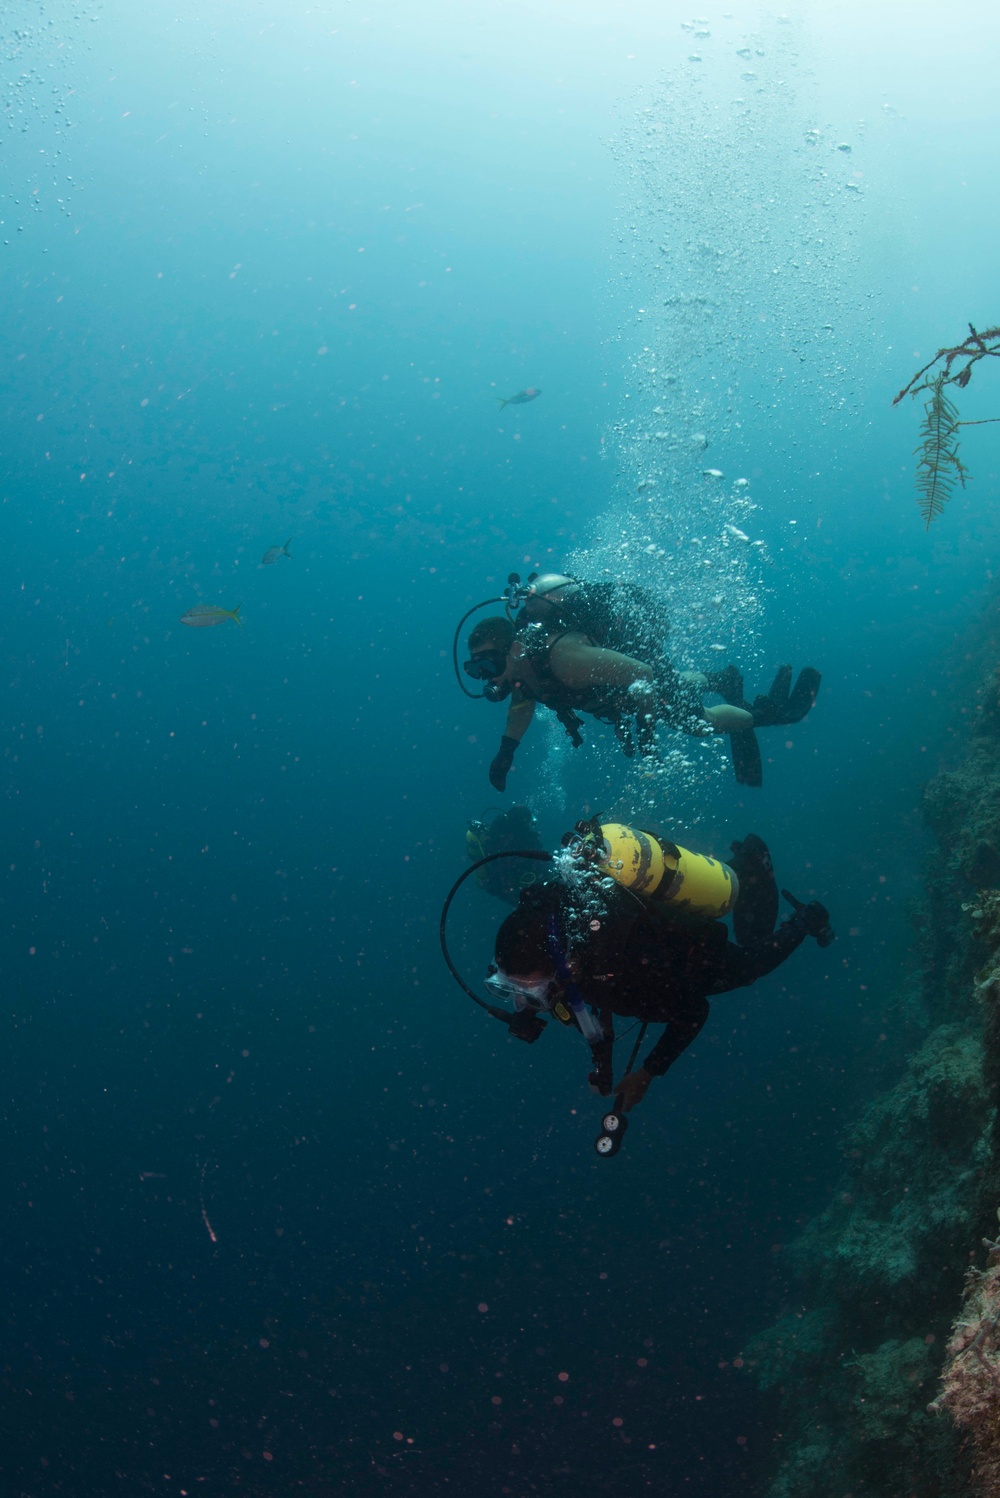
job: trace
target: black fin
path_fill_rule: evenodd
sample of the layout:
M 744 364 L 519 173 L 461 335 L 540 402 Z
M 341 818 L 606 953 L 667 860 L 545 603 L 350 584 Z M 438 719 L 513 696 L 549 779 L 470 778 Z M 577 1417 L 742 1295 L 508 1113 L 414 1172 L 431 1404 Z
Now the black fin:
M 821 674 L 813 668 L 805 667 L 800 673 L 793 689 L 787 700 L 784 721 L 788 723 L 798 722 L 808 714 L 815 702 L 821 683 Z
M 758 835 L 751 833 L 741 842 L 733 842 L 730 862 L 739 882 L 739 895 L 733 913 L 734 934 L 739 945 L 748 946 L 764 942 L 773 934 L 779 911 L 779 895 L 770 854 L 766 845 Z
M 760 787 L 762 783 L 762 765 L 758 741 L 753 728 L 749 727 L 728 735 L 731 755 L 735 776 L 738 783 L 753 787 Z
M 808 713 L 814 704 L 821 680 L 820 673 L 813 668 L 803 668 L 792 690 L 788 693 L 788 685 L 791 675 L 791 667 L 782 667 L 777 674 L 768 695 L 760 695 L 754 699 L 751 709 L 756 727 L 786 726 L 801 721 Z
M 768 698 L 774 706 L 776 713 L 781 714 L 787 705 L 792 681 L 792 667 L 788 665 L 782 665 L 778 669 L 767 694 Z

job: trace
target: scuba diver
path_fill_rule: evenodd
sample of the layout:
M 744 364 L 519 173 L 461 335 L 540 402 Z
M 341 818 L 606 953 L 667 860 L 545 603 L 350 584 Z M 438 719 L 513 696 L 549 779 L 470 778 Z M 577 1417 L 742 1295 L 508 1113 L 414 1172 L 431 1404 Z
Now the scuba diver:
M 663 652 L 669 624 L 662 604 L 643 587 L 616 582 L 590 583 L 562 574 L 532 574 L 525 585 L 512 573 L 505 591 L 506 615 L 486 617 L 471 630 L 464 673 L 485 683 L 482 696 L 496 703 L 511 697 L 500 747 L 488 769 L 493 788 L 503 792 L 516 750 L 541 703 L 554 711 L 576 748 L 582 742 L 580 712 L 611 724 L 626 756 L 655 754 L 656 725 L 659 721 L 693 736 L 728 734 L 736 781 L 753 787 L 762 784 L 762 764 L 755 729 L 796 723 L 806 716 L 815 701 L 822 677 L 811 666 L 802 669 L 793 687 L 791 666 L 780 667 L 768 692 L 746 701 L 742 674 L 731 664 L 718 673 L 678 672 Z M 701 694 L 707 690 L 723 697 L 721 705 L 702 707 Z M 457 630 L 453 656 L 457 671 Z
M 487 860 L 476 869 L 475 880 L 480 889 L 512 906 L 517 906 L 522 890 L 536 882 L 538 875 L 530 868 L 519 870 L 513 862 L 505 860 L 488 860 L 489 854 L 522 850 L 538 851 L 542 848 L 531 809 L 523 806 L 514 806 L 500 813 L 490 823 L 483 819 L 470 821 L 466 834 L 466 845 L 469 858 L 474 861 Z
M 686 850 L 657 835 L 594 817 L 563 838 L 563 853 L 532 855 L 553 862 L 556 875 L 523 890 L 517 907 L 500 925 L 486 987 L 494 999 L 513 1001 L 513 1010 L 480 1000 L 459 975 L 449 956 L 445 935 L 448 907 L 468 871 L 454 885 L 441 915 L 442 948 L 451 973 L 476 1003 L 507 1024 L 512 1036 L 532 1043 L 553 1017 L 580 1032 L 591 1051 L 590 1085 L 600 1096 L 616 1095 L 616 1112 L 607 1115 L 597 1153 L 615 1154 L 628 1112 L 642 1100 L 654 1077 L 663 1075 L 698 1035 L 708 1017 L 710 996 L 751 985 L 781 965 L 808 935 L 824 948 L 834 940 L 827 909 L 816 900 L 804 903 L 782 890 L 793 911 L 776 929 L 779 895 L 769 850 L 755 833 L 733 843 L 730 864 Z M 636 1020 L 641 1027 L 627 1067 L 616 1083 L 613 1073 L 614 1017 Z M 650 1023 L 667 1026 L 636 1070 L 631 1069 Z M 732 912 L 734 942 L 721 919 Z

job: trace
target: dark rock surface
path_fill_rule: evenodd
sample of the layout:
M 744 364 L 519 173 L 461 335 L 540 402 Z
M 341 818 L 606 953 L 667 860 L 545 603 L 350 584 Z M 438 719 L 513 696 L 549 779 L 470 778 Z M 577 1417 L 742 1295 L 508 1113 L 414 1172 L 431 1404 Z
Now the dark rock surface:
M 789 1251 L 798 1279 L 801 1306 L 750 1340 L 745 1361 L 762 1388 L 776 1390 L 783 1408 L 783 1459 L 766 1493 L 769 1498 L 960 1498 L 1000 1491 L 989 1486 L 954 1405 L 945 1398 L 933 1409 L 946 1359 L 954 1382 L 954 1359 L 982 1298 L 983 1277 L 971 1280 L 964 1313 L 961 1300 L 970 1264 L 983 1264 L 982 1238 L 996 1236 L 1000 1178 L 996 1109 L 1000 1076 L 1000 667 L 995 666 L 999 634 L 995 607 L 985 621 L 979 653 L 982 669 L 964 757 L 956 767 L 938 774 L 925 788 L 924 813 L 938 843 L 928 862 L 916 944 L 920 959 L 922 1039 L 891 1088 L 870 1104 L 845 1138 L 846 1172 L 828 1206 L 806 1226 Z M 1000 1431 L 1000 1367 L 979 1377 L 975 1398 L 994 1390 L 996 1405 L 982 1425 Z M 961 1393 L 957 1405 L 967 1408 L 973 1396 Z

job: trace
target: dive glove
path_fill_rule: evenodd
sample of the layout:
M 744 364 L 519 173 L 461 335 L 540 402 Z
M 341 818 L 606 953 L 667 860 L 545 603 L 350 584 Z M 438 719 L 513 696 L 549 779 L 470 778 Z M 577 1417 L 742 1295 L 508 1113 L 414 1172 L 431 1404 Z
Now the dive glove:
M 489 772 L 489 779 L 492 786 L 498 791 L 503 792 L 506 787 L 506 781 L 519 741 L 511 736 L 504 735 L 501 740 L 500 748 L 490 765 Z
M 805 903 L 801 902 L 787 890 L 782 889 L 782 896 L 794 907 L 794 914 L 790 919 L 799 923 L 806 935 L 814 937 L 820 947 L 825 948 L 832 944 L 835 938 L 835 934 L 830 924 L 829 912 L 823 904 L 815 900 Z

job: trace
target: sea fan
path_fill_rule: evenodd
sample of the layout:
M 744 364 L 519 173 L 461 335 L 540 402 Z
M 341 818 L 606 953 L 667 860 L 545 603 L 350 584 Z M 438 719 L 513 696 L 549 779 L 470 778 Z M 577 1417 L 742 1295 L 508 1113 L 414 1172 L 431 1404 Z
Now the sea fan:
M 916 473 L 918 500 L 926 527 L 941 513 L 953 490 L 956 480 L 964 487 L 968 473 L 958 456 L 958 428 L 960 424 L 957 409 L 944 393 L 947 377 L 943 372 L 929 383 L 930 399 L 924 404 L 924 417 L 920 431 L 920 444 L 914 451 L 921 456 Z

